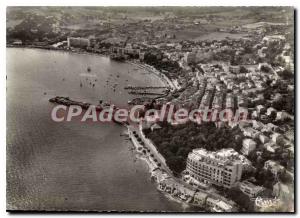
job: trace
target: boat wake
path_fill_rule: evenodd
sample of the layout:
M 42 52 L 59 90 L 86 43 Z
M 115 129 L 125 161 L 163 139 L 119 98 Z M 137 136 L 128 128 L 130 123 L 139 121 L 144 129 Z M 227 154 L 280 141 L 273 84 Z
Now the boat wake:
M 90 77 L 95 78 L 98 76 L 95 74 L 85 73 L 81 73 L 80 76 L 83 77 Z

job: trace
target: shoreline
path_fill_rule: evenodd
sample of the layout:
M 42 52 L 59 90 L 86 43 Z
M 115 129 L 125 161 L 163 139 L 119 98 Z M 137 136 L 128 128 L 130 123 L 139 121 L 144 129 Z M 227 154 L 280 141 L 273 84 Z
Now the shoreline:
M 156 69 L 152 66 L 145 63 L 137 62 L 133 61 L 129 61 L 127 60 L 126 62 L 136 66 L 140 68 L 148 71 L 148 72 L 153 74 L 157 76 L 166 86 L 170 87 L 171 91 L 173 91 L 177 89 L 173 82 L 164 74 L 160 72 L 160 71 Z
M 156 69 L 152 66 L 145 63 L 140 62 L 133 60 L 126 60 L 123 62 L 119 62 L 122 63 L 127 63 L 138 67 L 147 71 L 152 74 L 156 75 L 164 85 L 170 87 L 171 91 L 173 91 L 177 89 L 176 85 L 164 74 Z M 79 51 L 81 50 L 76 51 L 74 50 L 58 49 L 47 47 L 33 46 L 29 46 L 21 45 L 23 46 L 6 45 L 6 48 L 20 48 L 37 49 L 62 52 L 77 54 L 90 55 L 103 57 L 108 58 L 111 60 L 109 56 L 109 55 L 94 52 L 84 51 Z M 113 61 L 118 62 L 118 61 L 113 60 Z
M 175 202 L 179 204 L 184 208 L 188 208 L 196 205 L 192 205 L 178 198 L 176 198 L 172 195 L 159 188 L 159 175 L 164 176 L 161 178 L 167 179 L 172 178 L 172 175 L 169 175 L 171 171 L 169 169 L 163 170 L 159 170 L 160 168 L 154 160 L 154 159 L 149 156 L 148 157 L 138 150 L 138 142 L 133 140 L 129 133 L 132 126 L 123 124 L 123 126 L 127 128 L 128 135 L 133 145 L 135 150 L 137 153 L 136 157 L 146 163 L 148 167 L 148 173 L 150 174 L 150 178 L 155 180 L 155 188 L 165 196 L 169 200 Z M 143 69 L 150 73 L 155 75 L 164 85 L 169 87 L 172 91 L 176 90 L 176 87 L 170 79 L 153 67 L 147 64 L 141 63 L 139 62 L 127 60 L 123 62 L 139 67 L 137 68 Z M 103 54 L 91 52 L 83 51 L 77 51 L 58 49 L 54 49 L 41 47 L 29 46 L 7 46 L 7 48 L 19 48 L 38 49 L 55 51 L 62 52 L 78 54 L 92 55 L 109 58 L 109 56 Z
M 131 133 L 130 136 L 130 128 L 136 128 L 136 126 L 124 124 L 121 124 L 128 129 L 127 131 L 129 138 L 133 145 L 136 153 L 136 158 L 143 160 L 147 164 L 148 168 L 148 173 L 150 174 L 150 178 L 154 180 L 156 189 L 161 193 L 169 200 L 177 203 L 181 205 L 185 209 L 190 208 L 203 209 L 203 212 L 209 211 L 204 205 L 192 202 L 196 193 L 202 193 L 207 194 L 212 197 L 218 196 L 219 200 L 223 198 L 217 194 L 210 193 L 200 189 L 200 190 L 182 181 L 178 178 L 174 177 L 172 172 L 168 168 L 165 162 L 160 160 L 162 159 L 156 156 L 163 156 L 155 149 L 156 151 L 155 158 L 154 158 L 153 154 L 148 156 L 143 154 L 142 150 L 140 149 L 141 145 L 138 141 L 134 141 Z M 92 52 L 82 51 L 77 51 L 57 49 L 51 49 L 40 47 L 14 46 L 7 46 L 7 48 L 26 48 L 58 51 L 78 54 L 93 55 L 108 58 L 107 55 Z M 162 79 L 161 75 L 165 75 L 157 70 L 153 67 L 149 65 L 137 62 L 127 60 L 123 62 L 134 65 L 156 75 L 166 86 L 171 86 L 167 81 Z M 143 138 L 143 144 L 147 144 L 147 140 Z M 152 151 L 151 147 L 155 147 L 155 145 L 151 146 L 148 145 L 150 148 L 149 152 Z M 159 161 L 164 164 L 158 165 Z M 174 86 L 176 91 L 177 87 L 171 82 Z M 163 166 L 166 168 L 162 170 Z
M 148 167 L 148 172 L 155 183 L 156 189 L 160 192 L 169 200 L 177 203 L 181 205 L 181 207 L 186 209 L 188 208 L 195 207 L 199 209 L 203 208 L 203 205 L 198 205 L 191 202 L 192 196 L 198 191 L 194 190 L 191 190 L 182 184 L 176 181 L 173 177 L 174 177 L 172 173 L 168 168 L 168 166 L 164 163 L 159 166 L 159 162 L 155 161 L 156 156 L 152 156 L 151 152 L 143 153 L 141 148 L 150 148 L 147 146 L 143 146 L 136 137 L 134 131 L 130 125 L 127 125 L 127 132 L 130 139 L 136 152 L 136 158 L 140 159 L 146 163 Z M 175 187 L 178 189 L 176 194 L 168 191 L 168 183 L 171 187 Z M 188 197 L 185 199 L 180 198 L 188 193 L 185 192 L 190 192 Z M 142 139 L 144 143 L 142 144 L 148 144 Z

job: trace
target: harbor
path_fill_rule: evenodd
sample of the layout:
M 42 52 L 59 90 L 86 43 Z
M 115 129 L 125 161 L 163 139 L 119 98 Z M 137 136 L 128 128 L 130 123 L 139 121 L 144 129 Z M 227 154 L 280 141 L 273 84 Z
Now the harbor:
M 158 192 L 148 173 L 148 168 L 145 162 L 135 157 L 135 153 L 131 149 L 133 144 L 121 135 L 126 129 L 123 125 L 91 123 L 66 122 L 56 123 L 51 120 L 51 109 L 57 104 L 49 102 L 50 98 L 57 96 L 64 96 L 78 102 L 88 102 L 94 105 L 98 105 L 100 100 L 109 104 L 113 103 L 118 106 L 123 107 L 128 106 L 127 101 L 134 98 L 123 90 L 128 83 L 136 86 L 163 85 L 157 78 L 151 74 L 142 75 L 135 67 L 127 63 L 118 63 L 97 55 L 79 54 L 68 52 L 23 48 L 8 48 L 7 55 L 9 59 L 7 66 L 7 107 L 8 111 L 7 128 L 7 146 L 9 163 L 15 167 L 8 169 L 7 179 L 10 185 L 6 188 L 10 194 L 7 199 L 9 208 L 20 208 L 32 210 L 42 210 L 53 208 L 63 211 L 73 210 L 83 208 L 90 211 L 125 210 L 129 208 L 132 211 L 182 211 L 181 204 L 167 200 L 162 193 Z M 116 72 L 119 72 L 118 82 L 120 87 L 114 93 L 112 88 L 107 88 L 106 82 L 113 74 L 116 79 Z M 87 74 L 92 74 L 97 81 L 95 87 L 91 87 L 85 79 Z M 27 66 L 31 61 L 35 61 L 35 66 Z M 20 188 L 24 188 L 25 192 L 18 192 Z M 86 72 L 89 65 L 92 72 Z M 81 79 L 83 86 L 79 87 Z

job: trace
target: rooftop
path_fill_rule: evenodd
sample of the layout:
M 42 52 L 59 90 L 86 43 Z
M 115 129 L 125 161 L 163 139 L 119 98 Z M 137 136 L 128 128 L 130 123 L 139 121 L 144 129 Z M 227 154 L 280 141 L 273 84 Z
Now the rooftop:
M 247 188 L 250 188 L 254 190 L 254 189 L 258 190 L 262 190 L 263 188 L 264 187 L 254 185 L 254 184 L 248 181 L 244 181 L 239 184 L 242 185 L 249 187 Z
M 227 165 L 235 163 L 241 163 L 241 164 L 250 162 L 242 155 L 241 155 L 233 149 L 232 148 L 222 149 L 218 151 L 213 152 L 211 151 L 207 151 L 206 149 L 200 148 L 198 149 L 194 149 L 189 155 L 190 158 L 196 159 L 200 161 L 202 160 L 204 161 L 210 159 L 208 160 L 216 161 L 219 163 L 223 164 L 227 164 Z

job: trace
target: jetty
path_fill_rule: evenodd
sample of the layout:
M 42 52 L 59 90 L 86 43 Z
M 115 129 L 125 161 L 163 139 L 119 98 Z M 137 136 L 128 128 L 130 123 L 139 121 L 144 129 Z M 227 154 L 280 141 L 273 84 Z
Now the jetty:
M 147 92 L 141 92 L 135 91 L 131 91 L 127 93 L 130 93 L 128 94 L 137 95 L 150 95 L 159 96 L 163 96 L 166 94 L 164 93 Z
M 169 87 L 165 86 L 133 86 L 127 85 L 129 86 L 125 86 L 124 89 L 127 90 L 139 90 L 154 89 L 169 89 Z
M 49 99 L 49 102 L 63 105 L 67 106 L 76 105 L 81 107 L 82 109 L 87 110 L 92 104 L 84 102 L 77 101 L 71 100 L 69 97 L 57 96 Z M 95 105 L 95 107 L 96 111 L 100 112 L 105 109 L 109 109 L 111 106 L 111 105 L 107 103 L 104 103 L 100 105 Z M 113 106 L 113 110 L 112 112 L 113 116 L 112 117 L 112 121 L 118 124 L 127 126 L 128 124 L 128 122 L 120 122 L 114 119 L 114 116 L 115 112 L 120 108 L 118 108 L 115 106 Z

